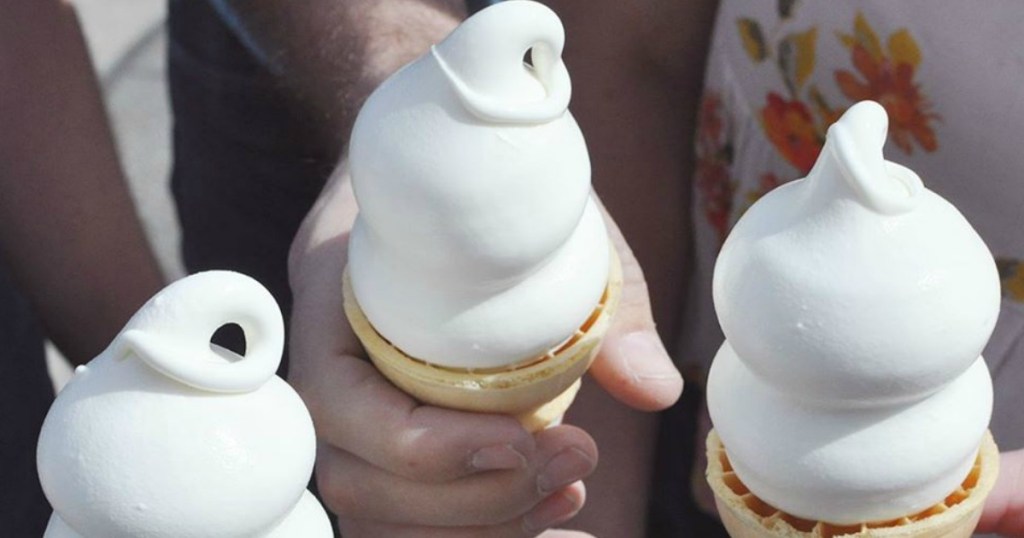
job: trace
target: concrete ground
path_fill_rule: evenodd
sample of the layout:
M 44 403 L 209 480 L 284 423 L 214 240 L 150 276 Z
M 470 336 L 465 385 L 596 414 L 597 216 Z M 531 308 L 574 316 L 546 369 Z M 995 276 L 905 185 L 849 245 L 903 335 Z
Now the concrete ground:
M 139 214 L 165 275 L 171 280 L 184 274 L 178 250 L 180 234 L 171 201 L 168 183 L 171 157 L 170 116 L 166 76 L 166 0 L 71 0 L 77 9 L 87 42 L 105 97 L 107 107 L 122 162 Z M 70 368 L 51 345 L 47 358 L 56 387 L 63 386 L 70 374 Z

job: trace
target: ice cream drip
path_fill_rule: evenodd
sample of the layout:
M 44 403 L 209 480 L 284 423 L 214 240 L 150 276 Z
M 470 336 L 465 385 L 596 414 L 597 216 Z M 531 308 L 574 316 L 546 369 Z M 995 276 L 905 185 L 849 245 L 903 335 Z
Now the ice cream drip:
M 272 296 L 258 282 L 237 273 L 213 271 L 200 273 L 171 284 L 145 304 L 104 352 L 80 368 L 56 399 L 45 420 L 38 444 L 37 461 L 41 484 L 55 512 L 45 536 L 49 538 L 76 537 L 92 538 L 149 537 L 276 537 L 278 528 L 302 528 L 309 537 L 331 537 L 331 527 L 320 504 L 305 491 L 316 453 L 313 424 L 299 396 L 275 374 L 284 344 L 282 316 Z M 247 347 L 244 358 L 210 343 L 213 332 L 226 323 L 237 323 L 245 332 Z
M 709 379 L 708 403 L 712 419 L 740 479 L 760 498 L 784 511 L 803 518 L 842 524 L 897 518 L 931 506 L 956 489 L 971 467 L 992 410 L 991 378 L 980 355 L 998 316 L 1000 298 L 998 274 L 991 253 L 964 217 L 948 202 L 923 186 L 916 173 L 882 158 L 888 118 L 878 103 L 863 102 L 853 106 L 830 130 L 819 159 L 806 178 L 782 186 L 764 196 L 740 219 L 724 245 L 716 265 L 713 286 L 715 305 L 726 340 L 714 361 Z
M 607 233 L 590 187 L 590 164 L 583 136 L 567 108 L 571 89 L 561 54 L 564 38 L 561 22 L 551 10 L 537 2 L 514 0 L 492 6 L 465 21 L 444 41 L 385 81 L 368 99 L 356 120 L 350 146 L 351 176 L 360 211 L 351 236 L 349 268 L 354 293 L 374 329 L 405 353 L 426 362 L 460 368 L 494 368 L 534 358 L 565 341 L 590 316 L 607 284 L 609 256 Z M 532 65 L 523 62 L 525 52 L 531 51 Z

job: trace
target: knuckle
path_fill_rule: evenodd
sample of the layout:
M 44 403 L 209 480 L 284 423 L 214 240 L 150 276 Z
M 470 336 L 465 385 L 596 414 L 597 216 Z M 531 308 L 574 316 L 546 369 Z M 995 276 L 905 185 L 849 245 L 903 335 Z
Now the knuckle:
M 352 516 L 358 512 L 358 496 L 350 482 L 342 479 L 336 472 L 318 471 L 316 475 L 316 482 L 323 502 L 331 512 L 340 517 Z
M 394 462 L 396 473 L 414 480 L 426 482 L 433 482 L 443 480 L 449 476 L 444 467 L 446 447 L 438 438 L 427 431 L 412 429 L 400 434 L 394 445 Z
M 465 501 L 461 506 L 467 519 L 464 523 L 479 525 L 497 525 L 515 520 L 542 502 L 543 498 L 533 485 L 536 481 L 530 480 L 528 485 L 503 482 L 495 482 L 488 491 L 480 491 L 478 495 Z

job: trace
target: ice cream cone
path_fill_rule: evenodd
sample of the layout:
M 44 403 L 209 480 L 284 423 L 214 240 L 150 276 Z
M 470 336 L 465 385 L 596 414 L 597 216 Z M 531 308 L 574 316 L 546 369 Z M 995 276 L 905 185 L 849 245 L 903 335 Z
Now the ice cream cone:
M 841 526 L 798 518 L 782 512 L 762 501 L 750 492 L 731 468 L 724 446 L 713 429 L 705 442 L 708 458 L 707 479 L 715 495 L 716 505 L 722 521 L 732 538 L 758 538 L 762 537 L 801 538 L 966 538 L 971 536 L 979 520 L 984 502 L 995 483 L 999 469 L 999 456 L 998 449 L 990 433 L 985 434 L 974 466 L 959 488 L 940 503 L 919 513 L 890 521 Z
M 559 420 L 574 399 L 580 385 L 579 381 L 595 357 L 602 339 L 609 328 L 622 291 L 622 268 L 616 253 L 612 248 L 608 284 L 600 301 L 593 313 L 568 341 L 537 359 L 507 368 L 478 370 L 441 367 L 408 356 L 385 339 L 373 328 L 354 296 L 348 270 L 343 276 L 344 309 L 351 325 L 377 369 L 394 384 L 420 401 L 428 404 L 468 411 L 514 415 L 529 431 L 538 431 Z

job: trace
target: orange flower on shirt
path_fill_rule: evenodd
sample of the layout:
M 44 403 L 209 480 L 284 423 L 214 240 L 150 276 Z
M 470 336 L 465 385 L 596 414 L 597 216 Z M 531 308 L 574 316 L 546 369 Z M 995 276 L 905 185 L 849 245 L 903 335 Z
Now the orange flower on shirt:
M 705 145 L 704 150 L 721 144 L 724 132 L 724 122 L 721 111 L 723 104 L 721 96 L 716 92 L 709 92 L 704 95 L 700 106 L 698 136 L 700 139 L 699 143 Z
M 720 242 L 724 242 L 729 230 L 735 185 L 729 176 L 729 170 L 726 163 L 716 160 L 698 160 L 695 172 L 697 183 L 703 197 L 705 215 L 709 223 L 716 233 Z
M 889 132 L 895 144 L 907 154 L 912 153 L 914 140 L 925 151 L 931 152 L 937 149 L 937 139 L 930 122 L 938 118 L 931 110 L 931 105 L 914 80 L 917 66 L 922 58 L 917 43 L 905 28 L 890 35 L 887 44 L 887 50 L 883 50 L 881 42 L 862 14 L 857 14 L 853 34 L 840 34 L 840 38 L 851 51 L 853 65 L 860 77 L 848 70 L 835 70 L 835 79 L 840 89 L 847 97 L 855 102 L 868 99 L 878 101 L 886 110 L 890 118 Z
M 770 172 L 766 172 L 761 175 L 755 188 L 746 193 L 747 201 L 749 205 L 753 205 L 757 201 L 766 194 L 785 182 L 774 173 Z
M 805 174 L 811 169 L 823 145 L 823 139 L 816 126 L 813 116 L 805 104 L 797 100 L 787 100 L 775 92 L 770 92 L 767 97 L 766 105 L 761 112 L 761 118 L 764 129 L 770 141 L 785 159 L 796 167 L 800 172 Z
M 723 242 L 728 232 L 733 205 L 735 183 L 729 174 L 732 161 L 732 149 L 724 117 L 724 104 L 721 97 L 717 92 L 709 91 L 703 96 L 698 121 L 696 148 L 696 163 L 694 175 L 706 218 L 718 237 L 719 241 Z
M 745 214 L 747 210 L 762 197 L 779 186 L 786 182 L 773 172 L 765 172 L 760 175 L 758 182 L 746 191 L 743 197 L 745 204 L 737 212 L 737 220 Z
M 1022 260 L 1010 258 L 998 258 L 996 261 L 999 271 L 1001 279 L 1003 295 L 1004 297 L 1017 302 L 1024 303 L 1024 264 Z

